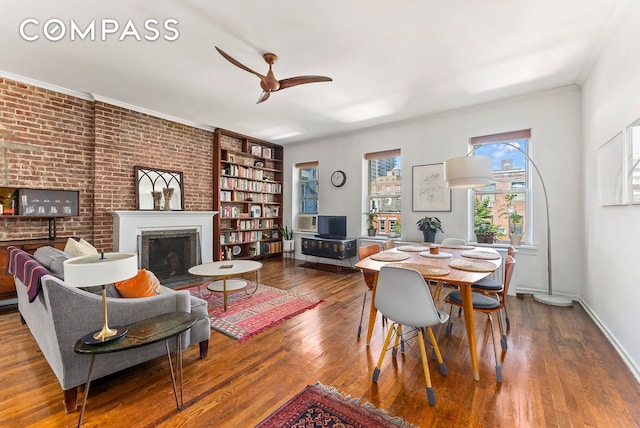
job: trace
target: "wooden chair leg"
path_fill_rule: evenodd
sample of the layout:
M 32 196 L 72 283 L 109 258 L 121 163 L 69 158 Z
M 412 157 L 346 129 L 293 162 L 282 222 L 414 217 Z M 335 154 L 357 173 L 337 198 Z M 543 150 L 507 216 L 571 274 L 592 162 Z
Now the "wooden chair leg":
M 448 371 L 445 364 L 437 343 L 437 341 L 433 331 L 431 327 L 427 327 L 427 332 L 435 354 L 438 362 L 440 371 L 442 375 L 447 375 Z
M 400 345 L 401 354 L 405 352 L 404 346 L 404 342 L 402 338 L 402 325 L 397 325 L 396 328 L 396 338 L 395 340 L 393 350 L 391 355 L 395 357 L 397 355 L 398 345 L 399 343 Z
M 424 337 L 421 330 L 419 328 L 418 333 L 418 340 L 420 351 L 421 358 L 426 384 L 426 390 L 429 404 L 433 407 L 436 403 L 435 391 L 433 389 L 430 376 L 424 341 Z
M 78 386 L 62 391 L 64 392 L 64 405 L 66 413 L 70 413 L 77 410 L 77 396 Z
M 366 303 L 366 299 L 368 291 L 364 293 L 363 300 L 362 309 L 361 313 L 360 322 L 358 329 L 357 337 L 359 338 L 361 336 L 363 317 Z
M 392 335 L 396 328 L 396 324 L 393 324 L 389 330 L 386 337 L 380 356 L 372 377 L 372 382 L 377 382 L 379 376 L 382 363 L 388 347 L 390 343 Z
M 492 339 L 496 363 L 496 378 L 498 382 L 502 382 L 501 363 L 498 349 L 496 345 L 493 319 L 490 313 L 487 313 L 489 320 Z
M 209 341 L 207 340 L 199 342 L 199 344 L 200 358 L 203 359 L 207 357 L 208 355 Z

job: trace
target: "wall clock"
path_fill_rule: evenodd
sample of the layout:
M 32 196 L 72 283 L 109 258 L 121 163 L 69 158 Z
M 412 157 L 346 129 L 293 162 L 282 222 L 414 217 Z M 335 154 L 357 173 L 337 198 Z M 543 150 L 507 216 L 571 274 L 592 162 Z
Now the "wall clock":
M 343 186 L 346 182 L 346 176 L 345 172 L 340 170 L 337 170 L 332 173 L 331 178 L 331 182 L 335 187 L 339 187 Z

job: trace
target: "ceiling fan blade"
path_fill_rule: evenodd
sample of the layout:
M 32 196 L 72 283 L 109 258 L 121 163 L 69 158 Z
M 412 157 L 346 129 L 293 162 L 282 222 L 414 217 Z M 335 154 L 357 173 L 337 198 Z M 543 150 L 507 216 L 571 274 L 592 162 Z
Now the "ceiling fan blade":
M 270 94 L 270 92 L 268 91 L 263 91 L 263 92 L 260 97 L 256 103 L 257 104 L 261 103 L 265 101 L 269 98 Z
M 328 77 L 324 76 L 306 75 L 308 76 L 299 76 L 280 80 L 280 89 L 284 89 L 290 87 L 298 85 L 310 83 L 321 82 L 332 81 L 332 79 Z
M 255 71 L 244 65 L 216 46 L 216 50 L 226 59 L 233 64 L 242 69 L 256 75 L 256 76 L 260 77 L 261 80 L 266 81 L 267 77 Z

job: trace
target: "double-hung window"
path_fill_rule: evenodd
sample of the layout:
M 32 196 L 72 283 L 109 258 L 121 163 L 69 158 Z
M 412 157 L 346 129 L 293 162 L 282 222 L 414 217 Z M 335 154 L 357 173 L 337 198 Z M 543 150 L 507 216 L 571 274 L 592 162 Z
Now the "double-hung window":
M 365 154 L 364 159 L 366 160 L 368 169 L 368 186 L 367 190 L 368 206 L 368 210 L 374 210 L 377 215 L 374 225 L 376 228 L 376 234 L 383 235 L 388 235 L 394 225 L 401 222 L 401 154 L 399 149 L 386 151 L 370 153 Z M 367 220 L 364 216 L 362 220 Z
M 297 164 L 299 192 L 299 213 L 304 214 L 318 214 L 319 181 L 318 183 L 318 162 L 309 162 L 307 163 Z
M 478 232 L 478 223 L 486 223 L 494 233 L 498 242 L 510 242 L 510 235 L 523 235 L 522 242 L 531 243 L 530 210 L 530 188 L 528 162 L 531 130 L 517 131 L 471 138 L 470 142 L 473 155 L 489 156 L 492 160 L 492 169 L 493 183 L 482 188 L 472 190 L 474 204 L 471 208 L 474 221 L 474 233 Z M 486 208 L 481 219 L 478 215 L 478 208 Z

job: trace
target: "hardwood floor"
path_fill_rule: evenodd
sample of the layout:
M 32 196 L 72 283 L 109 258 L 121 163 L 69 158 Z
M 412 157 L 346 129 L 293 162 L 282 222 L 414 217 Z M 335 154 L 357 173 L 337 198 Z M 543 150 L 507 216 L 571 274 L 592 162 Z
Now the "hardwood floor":
M 492 345 L 486 317 L 478 315 L 476 319 L 481 379 L 476 383 L 472 378 L 463 321 L 458 317 L 451 336 L 446 338 L 442 328 L 438 339 L 450 374 L 442 377 L 435 364 L 429 364 L 437 401 L 435 408 L 428 405 L 419 356 L 409 351 L 394 358 L 388 352 L 377 385 L 370 382 L 386 330 L 378 319 L 370 348 L 356 336 L 365 285 L 360 274 L 343 275 L 296 267 L 292 261 L 272 260 L 265 262 L 260 282 L 324 299 L 318 307 L 284 322 L 241 344 L 212 330 L 208 357 L 200 361 L 197 346 L 190 347 L 184 354 L 185 407 L 181 412 L 176 409 L 165 357 L 157 359 L 92 383 L 85 414 L 85 427 L 129 426 L 139 427 L 252 427 L 307 385 L 318 381 L 374 405 L 421 427 L 442 426 L 628 427 L 640 425 L 640 387 L 612 347 L 578 304 L 570 308 L 556 308 L 537 303 L 529 296 L 509 299 L 508 304 L 512 328 L 508 339 L 509 349 L 503 356 L 503 383 L 496 383 Z M 40 352 L 27 327 L 20 324 L 18 312 L 5 310 L 0 315 L 1 344 L 0 349 L 0 425 L 15 427 L 38 426 L 72 427 L 77 424 L 78 413 L 65 414 L 60 386 Z

